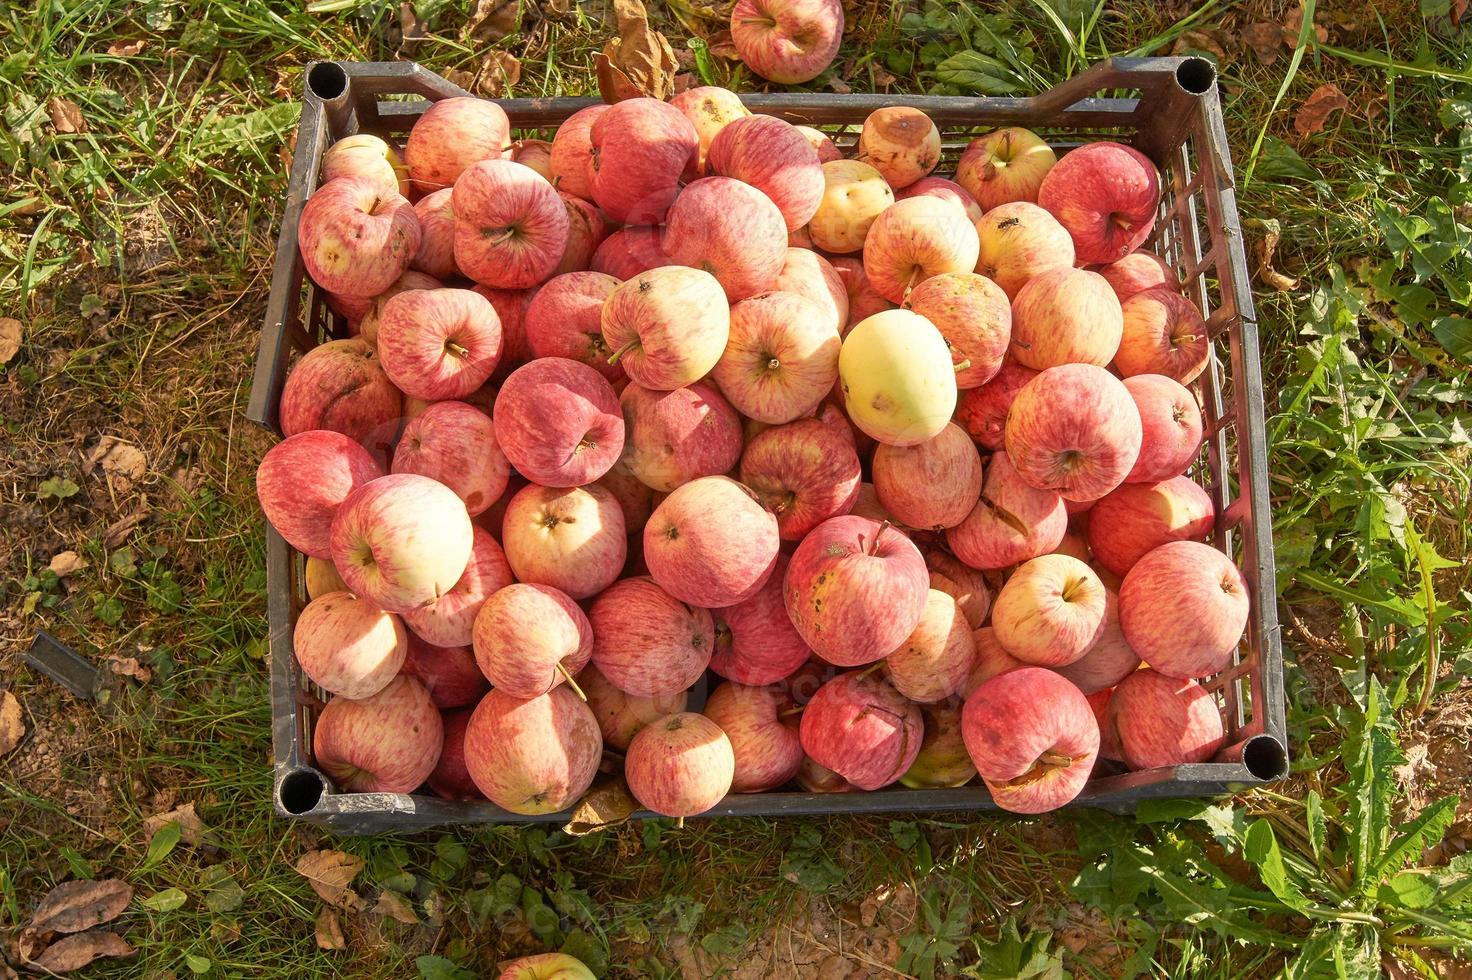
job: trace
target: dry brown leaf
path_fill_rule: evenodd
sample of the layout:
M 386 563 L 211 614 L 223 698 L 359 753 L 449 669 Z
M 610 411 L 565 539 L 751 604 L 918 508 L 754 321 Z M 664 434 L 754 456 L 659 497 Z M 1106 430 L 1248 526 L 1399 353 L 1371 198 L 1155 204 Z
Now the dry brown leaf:
M 1296 48 L 1298 36 L 1302 25 L 1302 7 L 1300 6 L 1289 11 L 1283 21 L 1283 43 L 1290 48 Z M 1318 43 L 1326 43 L 1328 39 L 1328 32 L 1326 26 L 1316 23 L 1313 26 L 1313 34 Z
M 80 969 L 100 958 L 132 956 L 136 951 L 118 934 L 106 929 L 96 929 L 67 936 L 51 944 L 31 962 L 37 970 L 54 973 L 65 973 Z
M 42 899 L 28 927 L 38 932 L 76 933 L 106 924 L 123 912 L 131 900 L 133 888 L 124 881 L 113 879 L 69 881 L 59 885 Z
M 363 858 L 333 850 L 324 849 L 310 852 L 297 859 L 293 867 L 298 873 L 307 878 L 314 891 L 327 903 L 342 908 L 355 909 L 362 900 L 347 887 L 364 866 Z
M 53 126 L 58 133 L 68 134 L 77 133 L 85 133 L 87 129 L 86 123 L 78 106 L 69 100 L 58 97 L 52 97 L 48 102 L 48 112 Z
M 405 924 L 414 925 L 419 923 L 419 918 L 408 901 L 401 894 L 385 888 L 379 895 L 372 912 Z
M 107 48 L 106 53 L 111 56 L 118 57 L 129 57 L 139 54 L 144 48 L 147 42 L 143 39 L 115 42 Z
M 84 459 L 84 469 L 90 473 L 100 466 L 106 476 L 119 492 L 125 492 L 146 475 L 146 457 L 136 446 L 111 435 L 103 435 Z
M 88 567 L 88 563 L 77 552 L 69 550 L 58 553 L 51 558 L 47 569 L 60 578 L 65 578 L 79 571 Z
M 207 827 L 197 813 L 193 802 L 188 802 L 171 810 L 144 818 L 142 825 L 145 832 L 150 838 L 166 825 L 173 823 L 178 825 L 180 832 L 180 840 L 191 846 L 198 846 L 207 831 Z
M 150 682 L 152 676 L 151 671 L 140 663 L 136 658 L 126 658 L 114 656 L 109 656 L 108 661 L 109 668 L 115 675 L 132 678 L 142 683 Z
M 1241 34 L 1243 42 L 1252 49 L 1261 63 L 1266 66 L 1272 65 L 1278 58 L 1283 48 L 1283 31 L 1279 25 L 1265 22 L 1257 22 L 1243 28 Z
M 1301 136 L 1309 136 L 1322 131 L 1325 127 L 1328 117 L 1335 111 L 1347 109 L 1349 104 L 1346 96 L 1334 83 L 1326 83 L 1315 90 L 1302 105 L 1294 120 L 1295 131 Z
M 686 91 L 695 86 L 695 76 L 689 72 L 683 72 L 676 75 L 673 82 L 673 95 L 678 95 Z
M 104 544 L 109 550 L 121 545 L 138 525 L 149 517 L 150 511 L 145 503 L 139 503 L 130 514 L 126 515 L 109 526 L 104 533 Z
M 1219 64 L 1227 62 L 1227 54 L 1223 45 L 1215 36 L 1215 32 L 1190 30 L 1183 33 L 1174 44 L 1172 51 L 1172 55 L 1179 55 L 1189 51 L 1202 51 L 1212 54 Z
M 493 43 L 519 30 L 521 17 L 520 0 L 476 0 L 475 7 L 462 31 L 462 40 L 473 41 L 482 44 Z
M 571 818 L 563 828 L 565 833 L 574 836 L 582 836 L 626 822 L 639 807 L 621 779 L 614 779 L 594 786 L 578 803 Z
M 325 950 L 337 950 L 344 949 L 346 945 L 344 934 L 337 913 L 331 908 L 324 908 L 319 915 L 315 923 L 316 941 L 318 948 Z
M 1286 292 L 1296 289 L 1300 280 L 1288 276 L 1276 270 L 1273 265 L 1274 256 L 1281 237 L 1280 224 L 1277 220 L 1253 220 L 1248 222 L 1249 227 L 1261 227 L 1263 236 L 1254 241 L 1254 253 L 1257 265 L 1256 271 L 1258 279 L 1275 290 Z
M 8 364 L 20 350 L 23 337 L 23 328 L 21 322 L 17 319 L 9 317 L 0 317 L 0 365 Z
M 414 5 L 408 2 L 400 3 L 400 52 L 405 53 L 411 53 L 418 43 L 429 38 L 425 23 L 418 18 Z
M 678 63 L 672 48 L 663 34 L 650 28 L 644 4 L 638 0 L 614 0 L 613 6 L 618 25 L 619 37 L 609 41 L 596 60 L 599 91 L 605 101 L 611 103 L 643 95 L 666 101 L 673 93 L 674 76 L 678 70 Z
M 732 34 L 729 28 L 716 33 L 709 38 L 707 43 L 709 53 L 716 57 L 731 61 L 740 61 L 740 56 L 735 46 Z
M 475 92 L 489 98 L 496 98 L 508 95 L 521 78 L 521 62 L 507 50 L 493 49 L 486 52 L 482 60 L 475 85 Z
M 7 690 L 0 690 L 0 755 L 4 755 L 14 750 L 26 733 L 21 705 L 12 693 Z

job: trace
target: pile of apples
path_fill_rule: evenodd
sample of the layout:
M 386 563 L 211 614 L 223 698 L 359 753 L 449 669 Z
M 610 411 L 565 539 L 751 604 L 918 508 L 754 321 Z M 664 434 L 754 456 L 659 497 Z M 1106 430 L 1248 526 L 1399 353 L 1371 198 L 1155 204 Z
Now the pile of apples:
M 579 110 L 546 141 L 512 141 L 512 122 L 496 103 L 455 97 L 432 104 L 412 128 L 402 154 L 372 135 L 333 144 L 298 225 L 304 267 L 354 334 L 313 348 L 292 367 L 279 404 L 283 439 L 261 461 L 257 490 L 267 518 L 308 563 L 293 648 L 302 672 L 332 697 L 315 718 L 314 760 L 342 789 L 485 798 L 518 815 L 560 811 L 578 801 L 600 770 L 619 772 L 643 807 L 678 818 L 707 811 L 728 795 L 797 786 L 816 793 L 962 785 L 979 776 L 1000 807 L 1030 814 L 1068 803 L 1095 773 L 1211 760 L 1224 739 L 1216 697 L 1198 682 L 1228 664 L 1248 622 L 1249 589 L 1231 559 L 1204 543 L 1215 522 L 1211 498 L 1185 475 L 1203 443 L 1202 415 L 1190 385 L 1209 363 L 1208 327 L 1163 260 L 1142 250 L 1160 209 L 1159 174 L 1145 155 L 1110 141 L 1056 155 L 1035 133 L 1008 127 L 972 140 L 951 179 L 933 175 L 943 148 L 935 123 L 913 107 L 882 108 L 865 120 L 850 159 L 822 132 L 747 111 L 731 91 L 697 87 L 666 103 L 643 97 Z

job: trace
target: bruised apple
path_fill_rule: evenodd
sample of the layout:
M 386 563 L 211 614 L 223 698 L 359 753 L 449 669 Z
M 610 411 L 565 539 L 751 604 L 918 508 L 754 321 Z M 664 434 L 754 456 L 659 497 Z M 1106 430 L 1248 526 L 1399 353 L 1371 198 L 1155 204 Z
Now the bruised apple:
M 923 720 L 919 706 L 903 697 L 887 680 L 858 670 L 837 676 L 823 685 L 806 705 L 800 725 L 800 743 L 808 756 L 862 790 L 877 790 L 897 780 L 909 769 L 918 754 L 923 736 Z

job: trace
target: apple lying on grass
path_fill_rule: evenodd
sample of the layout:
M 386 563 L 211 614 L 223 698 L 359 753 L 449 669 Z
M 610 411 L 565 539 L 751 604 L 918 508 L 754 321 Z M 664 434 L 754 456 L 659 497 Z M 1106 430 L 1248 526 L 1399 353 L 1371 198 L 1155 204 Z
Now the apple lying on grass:
M 570 955 L 562 953 L 546 953 L 520 958 L 507 965 L 496 980 L 597 980 L 596 975 L 581 961 Z
M 737 0 L 731 11 L 730 26 L 732 40 L 743 63 L 763 77 L 781 84 L 796 84 L 812 80 L 832 63 L 838 52 L 844 28 L 844 12 L 840 0 Z

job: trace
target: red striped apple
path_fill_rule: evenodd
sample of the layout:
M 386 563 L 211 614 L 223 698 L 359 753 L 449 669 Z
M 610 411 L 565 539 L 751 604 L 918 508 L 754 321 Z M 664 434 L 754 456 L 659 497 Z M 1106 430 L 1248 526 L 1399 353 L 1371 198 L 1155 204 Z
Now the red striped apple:
M 736 793 L 766 792 L 793 780 L 805 755 L 800 740 L 796 705 L 790 694 L 779 686 L 759 687 L 726 682 L 716 687 L 707 698 L 702 714 L 716 724 L 729 738 L 733 753 L 734 765 L 730 791 Z
M 454 255 L 459 269 L 468 277 L 493 288 L 520 289 L 538 285 L 553 273 L 566 251 L 569 235 L 569 220 L 566 206 L 550 183 L 530 168 L 509 160 L 487 160 L 472 165 L 455 181 L 452 202 L 455 218 Z
M 1099 728 L 1086 697 L 1071 683 L 1051 671 L 1036 667 L 1026 667 L 1001 674 L 982 684 L 966 701 L 962 721 L 965 741 L 973 762 L 999 808 L 1018 813 L 1039 813 L 1058 808 L 1077 797 L 1092 770 L 1099 746 Z
M 383 308 L 390 300 L 399 294 L 410 290 L 433 290 L 442 288 L 443 284 L 440 280 L 424 272 L 412 268 L 405 271 L 389 288 L 372 299 L 368 308 L 357 322 L 356 332 L 361 339 L 376 348 L 378 331 L 380 326 Z
M 844 280 L 830 262 L 822 256 L 806 248 L 789 247 L 782 269 L 772 286 L 772 290 L 796 294 L 816 303 L 828 314 L 835 333 L 842 333 L 847 325 L 849 312 L 849 297 Z
M 525 314 L 536 290 L 528 289 L 499 289 L 477 284 L 472 290 L 490 301 L 499 318 L 502 332 L 502 352 L 494 376 L 496 380 L 501 380 L 530 359 L 530 353 L 525 334 Z
M 330 525 L 341 503 L 354 489 L 384 475 L 384 470 L 368 451 L 350 437 L 330 430 L 313 430 L 292 435 L 271 448 L 262 459 L 256 474 L 256 493 L 267 519 L 292 547 L 318 559 L 331 558 Z
M 1115 575 L 1123 577 L 1149 552 L 1170 541 L 1204 541 L 1214 526 L 1214 508 L 1208 493 L 1183 475 L 1154 484 L 1126 483 L 1099 500 L 1090 513 L 1088 539 L 1096 561 Z
M 966 682 L 975 658 L 975 643 L 970 626 L 953 597 L 944 592 L 930 588 L 922 617 L 913 632 L 883 660 L 886 675 L 896 690 L 910 700 L 922 703 L 940 702 L 960 692 Z
M 610 275 L 621 281 L 631 279 L 651 270 L 673 264 L 663 246 L 663 229 L 659 226 L 630 226 L 614 231 L 596 247 L 589 265 L 590 270 Z
M 815 419 L 801 419 L 760 432 L 747 446 L 741 460 L 741 481 L 756 492 L 764 506 L 776 516 L 779 533 L 784 540 L 799 541 L 813 528 L 832 517 L 848 513 L 857 498 L 861 476 L 860 463 L 851 443 L 834 427 Z
M 500 319 L 490 301 L 470 290 L 445 288 L 430 290 L 409 290 L 393 297 L 382 308 L 376 344 L 385 371 L 397 386 L 408 395 L 431 400 L 463 398 L 480 388 L 492 375 L 502 354 L 502 332 Z
M 760 76 L 781 84 L 795 84 L 811 80 L 823 72 L 837 56 L 844 29 L 844 12 L 840 0 L 737 0 L 731 12 L 730 29 L 733 42 L 742 61 Z
M 770 115 L 748 115 L 724 125 L 710 144 L 707 165 L 710 173 L 736 179 L 761 191 L 781 212 L 787 231 L 793 231 L 806 225 L 816 211 L 824 193 L 825 181 L 816 150 L 792 124 Z
M 405 150 L 405 158 L 413 188 L 423 193 L 451 186 L 465 170 L 479 161 L 500 159 L 508 156 L 511 148 L 510 123 L 503 109 L 495 102 L 469 97 L 453 97 L 434 102 L 419 118 L 411 129 Z
M 511 464 L 532 482 L 549 487 L 581 486 L 600 478 L 618 459 L 624 446 L 624 424 L 615 392 L 603 376 L 585 364 L 565 358 L 540 358 L 514 371 L 499 390 L 493 413 L 498 443 Z
M 921 549 L 931 575 L 931 586 L 953 596 L 973 629 L 980 627 L 988 617 L 992 600 L 991 589 L 983 573 L 959 560 L 937 544 Z M 944 579 L 945 585 L 936 585 L 937 577 Z
M 305 267 L 314 282 L 326 291 L 348 297 L 373 297 L 387 289 L 408 267 L 420 246 L 421 230 L 412 205 L 396 192 L 388 191 L 369 178 L 340 177 L 319 187 L 303 207 L 298 225 L 298 243 Z
M 388 377 L 372 347 L 359 338 L 329 341 L 309 350 L 292 369 L 283 388 L 279 406 L 279 421 L 283 435 L 290 436 L 320 428 L 339 432 L 377 454 L 386 455 L 397 434 L 403 406 L 403 396 Z
M 1008 671 L 1031 666 L 1007 652 L 996 638 L 993 627 L 987 626 L 973 630 L 975 653 L 971 669 L 960 693 L 963 698 L 969 698 L 985 682 Z
M 1044 140 L 1029 130 L 1017 127 L 1005 127 L 971 140 L 957 163 L 957 180 L 977 201 L 985 212 L 1016 201 L 1036 202 L 1040 185 L 1057 160 L 1055 153 Z
M 443 647 L 426 642 L 410 629 L 407 633 L 407 653 L 401 672 L 418 680 L 426 689 L 437 707 L 442 711 L 476 704 L 490 688 L 476 661 L 472 650 L 467 646 Z
M 429 602 L 404 614 L 405 620 L 413 632 L 425 640 L 438 646 L 453 647 L 471 644 L 474 620 L 486 599 L 513 582 L 511 569 L 501 547 L 489 533 L 478 527 L 473 529 L 473 545 L 470 558 L 463 572 L 449 590 L 439 594 Z
M 775 567 L 780 541 L 776 517 L 764 508 L 753 490 L 722 475 L 698 478 L 675 489 L 652 513 L 643 531 L 643 556 L 653 580 L 674 598 L 706 609 L 732 606 L 749 598 L 764 585 Z
M 983 210 L 972 195 L 958 183 L 946 178 L 935 176 L 927 176 L 904 188 L 895 190 L 895 197 L 897 201 L 920 196 L 932 197 L 959 206 L 965 214 L 967 220 L 974 223 L 982 218 Z
M 472 714 L 464 740 L 465 760 L 474 783 L 487 798 L 512 814 L 532 815 L 556 812 L 568 808 L 586 792 L 597 772 L 603 749 L 601 733 L 590 709 L 564 684 L 536 698 L 522 700 L 495 689 L 485 696 Z
M 547 586 L 519 583 L 506 586 L 486 599 L 474 621 L 473 646 L 480 669 L 495 688 L 512 697 L 528 699 L 540 696 L 572 678 L 590 661 L 592 650 L 592 628 L 584 612 L 565 593 Z
M 1107 590 L 1103 629 L 1093 644 L 1078 661 L 1053 668 L 1060 674 L 1074 683 L 1086 695 L 1111 688 L 1139 668 L 1141 660 L 1125 639 L 1119 622 L 1117 594 Z
M 593 662 L 608 680 L 625 693 L 639 697 L 670 695 L 688 688 L 706 671 L 714 647 L 714 629 L 710 613 L 705 609 L 687 605 L 669 595 L 650 578 L 641 576 L 617 581 L 594 600 L 588 614 L 594 630 Z
M 317 716 L 313 732 L 313 761 L 342 791 L 357 792 L 411 793 L 423 783 L 436 767 L 443 745 L 443 724 L 440 713 L 421 684 L 409 677 L 397 676 L 378 692 L 361 700 L 334 696 Z
M 969 515 L 958 525 L 946 531 L 947 546 L 964 563 L 978 569 L 1002 569 L 1051 552 L 1062 540 L 1067 528 L 1067 516 L 1062 499 L 1056 492 L 1032 487 L 1018 474 L 1006 452 L 995 452 L 988 460 L 980 497 Z
M 1049 554 L 1027 561 L 1009 577 L 999 593 L 992 609 L 992 624 L 997 641 L 1014 657 L 1036 666 L 1057 667 L 1078 661 L 1103 635 L 1107 599 L 1104 586 L 1086 563 L 1067 555 Z
M 812 301 L 797 294 L 777 291 L 763 293 L 735 303 L 730 309 L 730 332 L 727 344 L 711 374 L 729 400 L 745 417 L 779 425 L 813 413 L 838 379 L 838 359 L 842 344 L 838 332 L 831 327 L 831 314 Z
M 705 376 L 717 364 L 729 337 L 730 313 L 720 282 L 708 272 L 674 265 L 650 270 L 625 281 L 609 295 L 603 306 L 601 324 L 604 341 L 613 351 L 608 361 L 622 365 L 631 380 L 647 389 L 670 390 L 688 385 Z
M 1212 760 L 1224 741 L 1223 723 L 1214 696 L 1194 680 L 1172 678 L 1151 670 L 1138 670 L 1120 682 L 1108 699 L 1107 720 L 1115 733 L 1125 762 L 1134 769 L 1150 769 Z
M 800 131 L 818 153 L 821 164 L 833 160 L 842 159 L 843 155 L 841 151 L 827 134 L 813 127 L 800 125 L 796 128 Z
M 786 679 L 808 661 L 812 652 L 791 623 L 783 601 L 783 585 L 789 559 L 779 555 L 776 566 L 765 584 L 750 597 L 735 605 L 711 610 L 715 629 L 715 649 L 709 666 L 716 674 L 743 685 L 768 685 Z
M 420 244 L 411 262 L 412 268 L 442 280 L 457 277 L 460 273 L 454 257 L 455 218 L 452 202 L 452 189 L 447 187 L 427 195 L 415 203 L 414 209 L 421 228 Z
M 916 529 L 940 530 L 960 524 L 972 511 L 979 499 L 983 481 L 982 463 L 977 449 L 965 432 L 950 422 L 936 437 L 906 448 L 880 444 L 876 449 L 872 461 L 873 482 L 880 502 L 899 522 Z
M 971 272 L 978 264 L 979 244 L 976 230 L 965 215 L 949 204 L 931 197 L 917 197 L 895 203 L 878 215 L 869 228 L 863 246 L 864 267 L 870 283 L 885 298 L 896 303 L 904 302 L 916 286 L 932 277 L 946 273 Z
M 1011 355 L 1020 364 L 1038 370 L 1069 363 L 1081 363 L 1107 367 L 1119 349 L 1123 320 L 1119 302 L 1109 285 L 1099 274 L 1085 270 L 1059 267 L 1032 277 L 1016 294 L 1012 302 Z
M 1100 266 L 1097 270 L 1109 283 L 1121 303 L 1137 293 L 1154 287 L 1165 286 L 1175 290 L 1179 290 L 1179 283 L 1173 270 L 1156 254 L 1142 250 L 1136 250 L 1110 263 Z
M 588 168 L 591 197 L 610 219 L 623 224 L 660 224 L 679 192 L 679 181 L 690 161 L 698 156 L 699 140 L 695 129 L 680 110 L 657 99 L 644 97 L 622 100 L 598 115 L 589 130 L 590 150 Z
M 956 371 L 955 378 L 958 389 L 976 388 L 991 380 L 1001 369 L 1012 337 L 1013 309 L 1005 293 L 989 279 L 973 272 L 963 271 L 937 275 L 922 282 L 909 295 L 907 307 L 934 324 L 948 343 Z
M 891 188 L 898 190 L 909 186 L 931 172 L 940 160 L 941 140 L 939 131 L 932 120 L 921 110 L 907 106 L 889 106 L 875 110 L 863 121 L 858 146 L 858 158 L 876 168 Z
M 848 299 L 848 316 L 839 333 L 844 336 L 858 323 L 879 312 L 891 309 L 895 306 L 878 293 L 868 279 L 861 258 L 839 257 L 832 259 L 830 263 L 844 284 Z
M 544 953 L 517 959 L 506 966 L 496 980 L 597 980 L 596 975 L 581 961 L 570 955 L 562 953 Z
M 601 328 L 601 313 L 604 302 L 620 282 L 614 277 L 593 271 L 575 271 L 556 276 L 536 291 L 526 311 L 525 326 L 528 346 L 533 357 L 557 357 L 568 358 L 591 366 L 613 384 L 626 377 L 622 368 L 607 362 L 612 351 L 604 341 Z
M 625 693 L 612 684 L 591 662 L 577 676 L 578 685 L 585 693 L 589 707 L 594 713 L 607 746 L 618 751 L 625 751 L 636 733 L 649 724 L 668 715 L 685 711 L 689 692 L 682 690 L 671 694 L 648 697 L 636 697 Z
M 1087 364 L 1066 364 L 1044 370 L 1016 395 L 1009 412 L 1004 439 L 1010 461 L 1025 481 L 1038 488 L 1056 490 L 1067 499 L 1082 501 L 1098 499 L 1120 485 L 1135 465 L 1143 436 L 1139 412 L 1124 385 L 1104 368 Z
M 975 226 L 980 244 L 975 271 L 996 282 L 1010 298 L 1015 298 L 1022 287 L 1035 276 L 1052 269 L 1072 268 L 1075 260 L 1074 245 L 1066 229 L 1049 213 L 1037 205 L 1020 200 L 988 210 Z
M 710 272 L 718 281 L 732 303 L 769 289 L 783 267 L 787 251 L 787 229 L 781 209 L 758 188 L 731 178 L 718 176 L 699 179 L 685 187 L 670 208 L 663 245 L 674 263 Z
M 398 617 L 382 611 L 373 603 L 347 592 L 334 592 L 313 600 L 301 611 L 293 630 L 293 650 L 298 666 L 316 684 L 331 693 L 355 699 L 368 697 L 382 690 L 398 673 L 407 653 L 406 632 Z
M 1123 335 L 1114 364 L 1124 377 L 1146 374 L 1164 375 L 1184 385 L 1193 381 L 1204 371 L 1208 361 L 1210 342 L 1206 325 L 1199 311 L 1191 301 L 1170 287 L 1155 287 L 1135 294 L 1123 303 Z
M 862 790 L 877 790 L 898 780 L 912 765 L 920 749 L 924 726 L 919 706 L 906 699 L 886 679 L 855 671 L 842 674 L 824 684 L 807 704 L 801 716 L 800 733 L 801 745 L 808 756 Z
M 554 277 L 567 273 L 588 270 L 597 249 L 612 231 L 609 224 L 595 205 L 567 192 L 558 192 L 567 213 L 569 224 L 568 239 L 560 261 L 549 276 Z
M 580 109 L 558 127 L 549 152 L 549 168 L 553 174 L 551 181 L 558 190 L 592 201 L 593 197 L 591 182 L 591 129 L 595 121 L 610 109 L 610 105 L 598 104 Z
M 509 477 L 510 466 L 496 442 L 494 424 L 487 414 L 462 401 L 434 402 L 407 423 L 395 452 L 392 468 L 393 473 L 415 473 L 435 479 L 455 491 L 472 517 L 488 509 L 505 491 Z
M 1123 383 L 1135 402 L 1142 420 L 1142 443 L 1140 455 L 1127 478 L 1128 483 L 1146 483 L 1169 479 L 1184 473 L 1200 451 L 1203 433 L 1202 414 L 1194 396 L 1179 383 L 1162 375 L 1143 374 L 1126 378 Z
M 960 392 L 954 418 L 982 448 L 995 451 L 1003 449 L 1005 426 L 1012 402 L 1016 395 L 1038 372 L 1009 360 L 1004 360 L 996 375 L 978 388 L 967 389 Z
M 627 437 L 619 465 L 655 491 L 669 492 L 697 478 L 729 472 L 741 457 L 743 439 L 741 417 L 716 387 L 706 380 L 670 391 L 654 391 L 630 382 L 619 397 Z
M 1250 605 L 1248 586 L 1238 567 L 1225 555 L 1205 544 L 1191 541 L 1175 541 L 1157 547 L 1135 563 L 1125 577 L 1119 595 L 1121 625 L 1127 640 L 1149 667 L 1174 678 L 1203 677 L 1224 668 L 1245 631 Z
M 721 801 L 731 789 L 735 768 L 735 759 L 731 741 L 717 724 L 699 713 L 683 712 L 655 721 L 635 735 L 626 753 L 624 773 L 631 794 L 646 808 L 662 815 L 683 818 L 705 812 Z
M 1140 246 L 1152 232 L 1160 197 L 1159 175 L 1152 161 L 1137 150 L 1115 142 L 1105 141 L 1083 145 L 1065 154 L 1044 178 L 1037 195 L 1038 204 L 1052 214 L 1069 232 L 1074 241 L 1077 258 L 1086 263 L 1112 263 Z
M 602 485 L 592 484 L 578 488 L 550 488 L 532 484 L 517 492 L 508 503 L 502 525 L 502 540 L 509 563 L 518 580 L 552 586 L 579 600 L 595 596 L 618 578 L 627 558 L 626 527 L 623 511 L 614 495 Z

